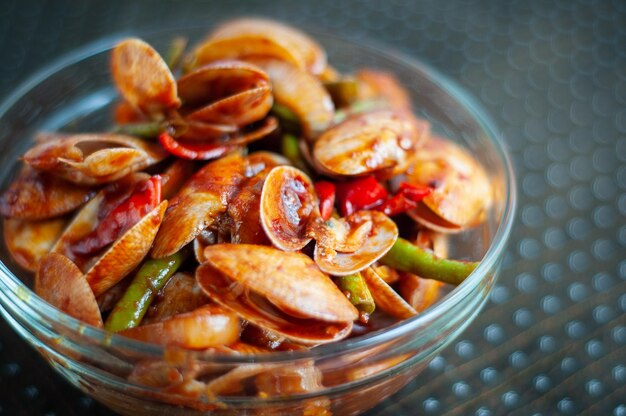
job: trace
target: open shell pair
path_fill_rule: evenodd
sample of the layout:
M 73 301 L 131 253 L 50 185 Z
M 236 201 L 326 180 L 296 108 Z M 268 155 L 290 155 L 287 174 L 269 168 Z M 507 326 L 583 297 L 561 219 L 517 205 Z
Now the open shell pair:
M 394 222 L 385 215 L 376 211 L 359 211 L 345 218 L 324 223 L 321 219 L 318 206 L 318 200 L 311 181 L 305 173 L 293 167 L 287 166 L 280 166 L 273 169 L 268 175 L 263 186 L 260 211 L 261 222 L 268 237 L 277 248 L 288 252 L 302 250 L 313 238 L 317 242 L 314 255 L 315 261 L 322 271 L 335 275 L 345 275 L 357 272 L 365 268 L 380 258 L 391 248 L 398 236 L 398 230 Z
M 117 87 L 124 99 L 145 116 L 156 121 L 166 120 L 172 127 L 178 139 L 186 141 L 200 141 L 222 146 L 239 146 L 262 137 L 276 128 L 275 120 L 268 118 L 255 132 L 243 131 L 244 127 L 264 119 L 272 106 L 273 100 L 267 74 L 257 67 L 245 62 L 233 60 L 221 60 L 204 65 L 183 76 L 177 81 L 165 62 L 151 46 L 138 39 L 128 39 L 117 45 L 113 52 L 112 63 L 113 76 Z

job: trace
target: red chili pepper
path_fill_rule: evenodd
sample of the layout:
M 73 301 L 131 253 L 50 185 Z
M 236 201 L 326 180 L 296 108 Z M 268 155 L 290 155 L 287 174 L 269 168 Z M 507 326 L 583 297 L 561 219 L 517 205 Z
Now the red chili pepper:
M 159 135 L 159 141 L 164 148 L 170 153 L 183 159 L 196 160 L 207 160 L 216 158 L 221 156 L 234 148 L 231 146 L 218 145 L 212 144 L 182 143 L 174 139 L 171 135 L 166 132 L 164 132 Z
M 401 214 L 417 207 L 417 203 L 432 192 L 432 188 L 414 185 L 402 182 L 396 195 L 386 201 L 381 205 L 375 208 L 376 209 L 390 216 Z
M 319 200 L 319 206 L 321 215 L 324 221 L 328 220 L 332 215 L 335 199 L 335 186 L 333 183 L 326 181 L 320 181 L 314 184 Z
M 382 185 L 377 182 L 373 176 L 369 176 L 353 180 L 336 184 L 337 196 L 340 211 L 343 217 L 363 209 L 371 209 L 384 202 L 388 196 L 388 193 Z
M 433 190 L 432 187 L 415 185 L 404 182 L 401 182 L 400 184 L 398 193 L 400 193 L 410 200 L 417 203 L 430 194 Z
M 161 199 L 161 176 L 155 175 L 145 181 L 138 183 L 135 187 L 130 196 L 118 203 L 118 205 L 111 209 L 105 217 L 101 219 L 96 229 L 91 232 L 72 245 L 71 249 L 75 254 L 82 255 L 90 255 L 95 253 L 114 241 L 143 218 L 148 213 L 160 203 Z

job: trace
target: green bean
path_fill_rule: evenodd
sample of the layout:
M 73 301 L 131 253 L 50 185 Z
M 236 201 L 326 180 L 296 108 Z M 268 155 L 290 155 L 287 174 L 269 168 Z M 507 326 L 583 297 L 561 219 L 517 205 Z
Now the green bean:
M 184 261 L 189 254 L 188 250 L 184 249 L 176 253 L 161 259 L 150 259 L 144 262 L 121 298 L 117 303 L 107 319 L 104 328 L 110 331 L 117 332 L 138 326 L 143 318 L 158 291 L 163 287 Z
M 373 313 L 375 309 L 375 303 L 367 285 L 360 273 L 356 273 L 351 275 L 335 277 L 335 281 L 339 288 L 345 293 L 352 304 L 361 312 L 369 314 Z
M 386 265 L 396 269 L 414 274 L 424 278 L 432 279 L 447 283 L 454 285 L 458 285 L 464 281 L 467 277 L 477 266 L 479 262 L 470 262 L 446 259 L 438 257 L 430 251 L 419 247 L 399 237 L 391 249 L 380 261 Z
M 118 125 L 113 129 L 113 133 L 120 134 L 124 134 L 141 138 L 146 139 L 153 139 L 157 137 L 160 133 L 164 131 L 164 125 L 158 122 L 140 122 L 138 123 L 133 123 Z

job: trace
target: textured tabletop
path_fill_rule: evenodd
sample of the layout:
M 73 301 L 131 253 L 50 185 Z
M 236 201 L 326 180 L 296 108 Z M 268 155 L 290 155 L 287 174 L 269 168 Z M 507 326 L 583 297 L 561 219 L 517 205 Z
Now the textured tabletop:
M 30 73 L 61 54 L 107 34 L 138 27 L 179 24 L 185 20 L 246 14 L 260 14 L 323 28 L 353 39 L 373 39 L 433 65 L 476 96 L 502 131 L 514 160 L 520 193 L 518 219 L 500 277 L 484 310 L 470 327 L 402 391 L 376 407 L 367 415 L 570 415 L 579 414 L 626 416 L 626 1 L 482 1 L 340 1 L 336 0 L 227 2 L 211 1 L 26 1 L 2 0 L 0 7 L 0 96 L 4 96 Z M 54 373 L 42 359 L 0 320 L 0 415 L 111 415 L 107 410 L 79 392 Z

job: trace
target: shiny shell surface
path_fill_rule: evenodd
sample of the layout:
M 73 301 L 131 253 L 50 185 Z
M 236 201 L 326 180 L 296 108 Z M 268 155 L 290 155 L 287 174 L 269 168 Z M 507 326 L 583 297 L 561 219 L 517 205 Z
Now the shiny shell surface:
M 113 50 L 111 64 L 113 78 L 118 89 L 126 101 L 149 116 L 157 116 L 180 106 L 175 79 L 166 63 L 152 47 L 142 40 L 134 38 L 121 41 Z
M 93 326 L 102 327 L 103 323 L 94 294 L 79 268 L 65 256 L 55 253 L 51 253 L 42 259 L 35 280 L 35 292 L 49 303 L 71 316 Z
M 54 133 L 45 133 L 38 136 L 39 144 L 29 150 L 24 156 L 25 162 L 39 170 L 49 171 L 69 181 L 79 184 L 100 184 L 114 181 L 128 174 L 145 168 L 159 162 L 167 157 L 167 153 L 160 145 L 130 136 L 110 133 L 99 133 L 70 135 Z
M 262 226 L 272 243 L 277 247 L 286 251 L 296 251 L 301 249 L 312 239 L 306 236 L 306 231 L 309 221 L 320 216 L 317 197 L 315 193 L 313 184 L 305 173 L 291 166 L 278 166 L 270 171 L 264 183 L 261 195 L 260 217 Z
M 371 222 L 372 224 L 368 234 L 360 248 L 353 252 L 340 252 L 332 248 L 318 243 L 315 248 L 314 257 L 315 261 L 322 271 L 337 276 L 355 273 L 366 268 L 375 262 L 387 253 L 391 248 L 397 239 L 399 234 L 397 226 L 391 219 L 381 212 L 375 211 L 359 211 L 348 217 L 347 221 L 354 227 L 359 227 L 362 223 Z
M 313 158 L 318 166 L 327 174 L 337 176 L 359 176 L 386 171 L 395 173 L 399 173 L 406 167 L 410 155 L 421 138 L 422 132 L 418 130 L 412 120 L 402 112 L 387 110 L 379 110 L 355 115 L 335 126 L 325 131 L 315 142 L 312 153 Z
M 428 210 L 420 208 L 411 215 L 415 218 L 424 218 L 425 224 L 432 223 L 442 231 L 447 229 L 451 232 L 458 231 L 481 222 L 486 211 L 492 203 L 493 194 L 487 174 L 480 164 L 467 151 L 450 141 L 435 137 L 431 137 L 420 149 L 406 172 L 407 179 L 411 184 L 432 186 L 434 191 L 423 199 L 422 204 L 435 214 L 435 217 L 429 216 Z

